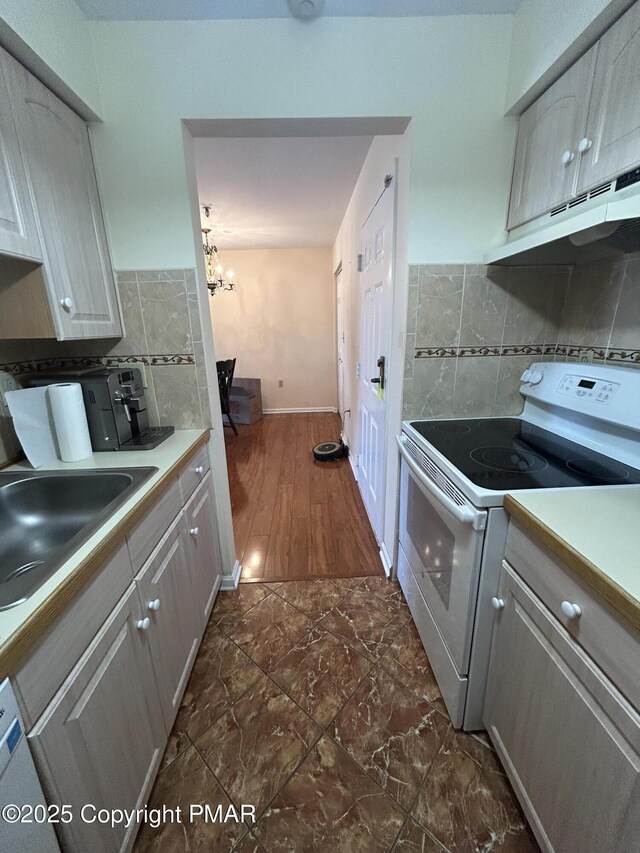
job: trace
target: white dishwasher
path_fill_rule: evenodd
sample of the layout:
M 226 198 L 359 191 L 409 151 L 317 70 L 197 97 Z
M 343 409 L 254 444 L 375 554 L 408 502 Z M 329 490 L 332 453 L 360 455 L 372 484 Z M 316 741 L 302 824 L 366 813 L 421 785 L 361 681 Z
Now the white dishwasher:
M 52 824 L 47 822 L 47 806 L 33 760 L 26 739 L 16 700 L 9 679 L 5 679 L 0 685 L 0 851 L 15 853 L 61 853 Z

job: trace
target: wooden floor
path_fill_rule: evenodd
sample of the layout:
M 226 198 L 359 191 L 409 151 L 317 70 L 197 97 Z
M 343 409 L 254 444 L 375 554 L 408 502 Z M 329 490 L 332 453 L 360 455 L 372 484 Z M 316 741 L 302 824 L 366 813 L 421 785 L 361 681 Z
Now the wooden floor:
M 326 577 L 353 577 L 383 574 L 377 546 L 348 459 L 320 464 L 313 459 L 312 447 L 324 440 L 339 439 L 340 422 L 336 413 L 268 415 L 253 425 L 238 426 L 239 433 L 237 437 L 226 427 L 225 434 L 237 559 L 243 565 L 242 582 L 299 580 Z

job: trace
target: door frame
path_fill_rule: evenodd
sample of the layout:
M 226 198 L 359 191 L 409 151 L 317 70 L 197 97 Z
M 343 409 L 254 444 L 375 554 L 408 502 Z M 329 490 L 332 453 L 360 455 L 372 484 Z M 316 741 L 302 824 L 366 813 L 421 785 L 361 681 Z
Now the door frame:
M 336 322 L 335 334 L 336 338 L 337 394 L 338 413 L 343 423 L 344 411 L 344 355 L 345 305 L 344 282 L 343 275 L 342 264 L 340 263 L 334 274 L 335 288 L 335 300 L 336 310 L 335 314 Z M 342 343 L 342 353 L 343 357 L 340 361 L 341 347 Z M 342 335 L 342 342 L 340 340 L 341 333 Z

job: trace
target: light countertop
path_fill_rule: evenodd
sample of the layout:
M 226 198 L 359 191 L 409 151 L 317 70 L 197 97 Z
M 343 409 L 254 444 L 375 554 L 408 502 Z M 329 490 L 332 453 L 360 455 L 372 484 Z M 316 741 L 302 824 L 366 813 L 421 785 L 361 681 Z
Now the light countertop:
M 528 533 L 543 544 L 601 594 L 640 631 L 640 486 L 589 488 L 562 491 L 543 491 L 515 496 L 509 495 L 505 500 L 505 508 Z
M 61 613 L 66 602 L 86 584 L 102 560 L 106 559 L 124 539 L 126 535 L 141 518 L 155 493 L 159 495 L 183 466 L 189 456 L 208 440 L 209 430 L 178 430 L 155 449 L 146 451 L 99 452 L 82 461 L 73 463 L 53 462 L 35 471 L 55 470 L 64 471 L 155 466 L 159 470 L 152 474 L 106 522 L 25 602 L 0 613 L 0 677 L 7 673 L 51 622 Z M 2 472 L 35 470 L 25 460 L 6 468 Z

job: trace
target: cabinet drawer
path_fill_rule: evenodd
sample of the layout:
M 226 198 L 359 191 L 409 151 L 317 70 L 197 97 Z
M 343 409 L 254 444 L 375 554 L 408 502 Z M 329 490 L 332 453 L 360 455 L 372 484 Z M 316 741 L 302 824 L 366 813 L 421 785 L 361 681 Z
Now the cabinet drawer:
M 51 626 L 33 649 L 27 659 L 11 678 L 21 700 L 21 708 L 27 730 L 32 727 L 69 673 L 91 642 L 131 582 L 132 570 L 127 548 L 124 542 L 119 548 L 76 597 L 61 617 Z
M 134 574 L 139 571 L 173 520 L 180 511 L 182 506 L 179 483 L 176 478 L 149 511 L 145 517 L 129 535 L 127 541 Z
M 601 597 L 545 548 L 534 541 L 512 520 L 509 527 L 505 555 L 506 560 L 526 582 L 572 636 L 590 655 L 618 688 L 636 708 L 640 710 L 640 682 L 637 677 L 637 662 L 640 655 L 640 634 L 633 628 Z M 562 601 L 578 604 L 583 612 L 576 618 L 568 618 L 561 609 Z
M 184 469 L 179 476 L 180 487 L 182 498 L 182 503 L 185 504 L 195 489 L 204 478 L 210 467 L 208 448 L 206 444 L 200 448 L 188 462 Z
M 637 806 L 640 789 L 640 718 L 590 658 L 562 627 L 513 569 L 503 567 L 499 593 L 505 605 L 496 615 L 483 719 L 543 850 L 550 853 L 618 853 L 637 850 L 640 816 Z

